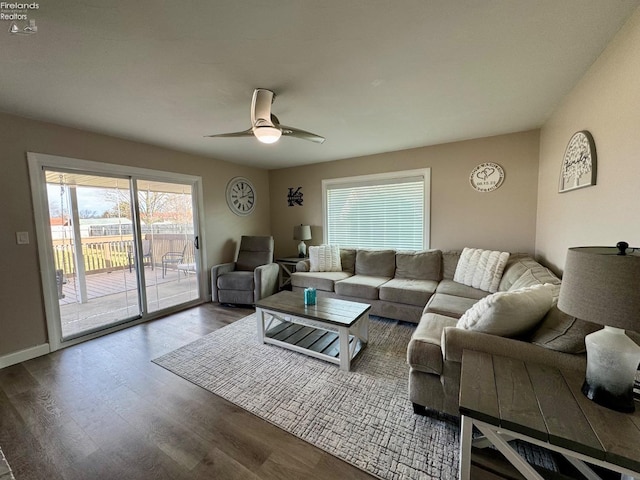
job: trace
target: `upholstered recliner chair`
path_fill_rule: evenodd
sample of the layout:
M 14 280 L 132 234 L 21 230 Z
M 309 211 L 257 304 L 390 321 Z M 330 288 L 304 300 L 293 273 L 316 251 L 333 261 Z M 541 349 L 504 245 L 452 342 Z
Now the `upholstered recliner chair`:
M 274 241 L 272 236 L 242 236 L 236 262 L 233 262 L 212 266 L 211 273 L 212 301 L 221 303 L 254 305 L 260 299 L 276 293 L 278 286 L 279 265 L 273 262 Z

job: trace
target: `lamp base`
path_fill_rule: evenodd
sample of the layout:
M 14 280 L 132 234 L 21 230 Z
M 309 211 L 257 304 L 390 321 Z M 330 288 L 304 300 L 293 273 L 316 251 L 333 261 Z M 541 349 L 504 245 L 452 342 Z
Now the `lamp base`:
M 584 395 L 591 400 L 600 405 L 613 410 L 625 413 L 632 413 L 635 411 L 635 407 L 632 388 L 619 395 L 617 395 L 607 390 L 602 386 L 590 384 L 587 380 L 585 380 L 581 390 Z
M 300 241 L 300 242 L 298 245 L 298 257 L 301 258 L 305 258 L 306 256 L 307 247 L 304 241 Z
M 633 387 L 636 371 L 640 362 L 640 347 L 628 337 L 622 329 L 606 326 L 602 329 L 586 336 L 585 341 L 587 352 L 587 369 L 582 391 L 586 397 L 598 404 L 616 411 L 628 413 L 635 411 L 635 403 L 633 397 Z

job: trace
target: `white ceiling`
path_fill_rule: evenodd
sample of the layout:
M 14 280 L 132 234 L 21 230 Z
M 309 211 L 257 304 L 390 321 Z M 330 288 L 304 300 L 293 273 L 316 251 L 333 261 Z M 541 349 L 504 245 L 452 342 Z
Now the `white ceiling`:
M 43 0 L 29 16 L 37 21 L 38 33 L 30 36 L 9 35 L 7 20 L 0 23 L 0 111 L 98 132 L 252 166 L 274 169 L 538 128 L 573 87 L 636 8 L 640 0 L 198 0 L 155 1 L 151 0 Z M 278 96 L 272 108 L 282 123 L 326 136 L 322 145 L 287 137 L 273 145 L 262 145 L 252 138 L 203 138 L 208 134 L 249 129 L 251 94 L 256 87 L 273 89 Z

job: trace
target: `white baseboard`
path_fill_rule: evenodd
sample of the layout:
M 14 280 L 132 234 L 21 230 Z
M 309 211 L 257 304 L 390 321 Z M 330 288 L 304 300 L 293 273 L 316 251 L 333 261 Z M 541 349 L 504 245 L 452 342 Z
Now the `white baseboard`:
M 32 347 L 8 354 L 0 357 L 0 369 L 38 357 L 50 353 L 50 348 L 48 343 Z

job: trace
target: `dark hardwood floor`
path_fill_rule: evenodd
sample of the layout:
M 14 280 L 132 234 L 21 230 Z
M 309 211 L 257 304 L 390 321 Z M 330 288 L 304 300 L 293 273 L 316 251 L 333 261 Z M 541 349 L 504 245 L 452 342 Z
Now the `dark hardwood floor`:
M 225 400 L 202 389 L 154 364 L 149 361 L 252 313 L 252 309 L 223 307 L 209 303 L 177 314 L 136 326 L 35 359 L 0 370 L 0 444 L 18 480 L 41 479 L 315 479 L 369 479 L 373 477 L 266 422 Z M 477 472 L 473 478 L 500 478 Z

